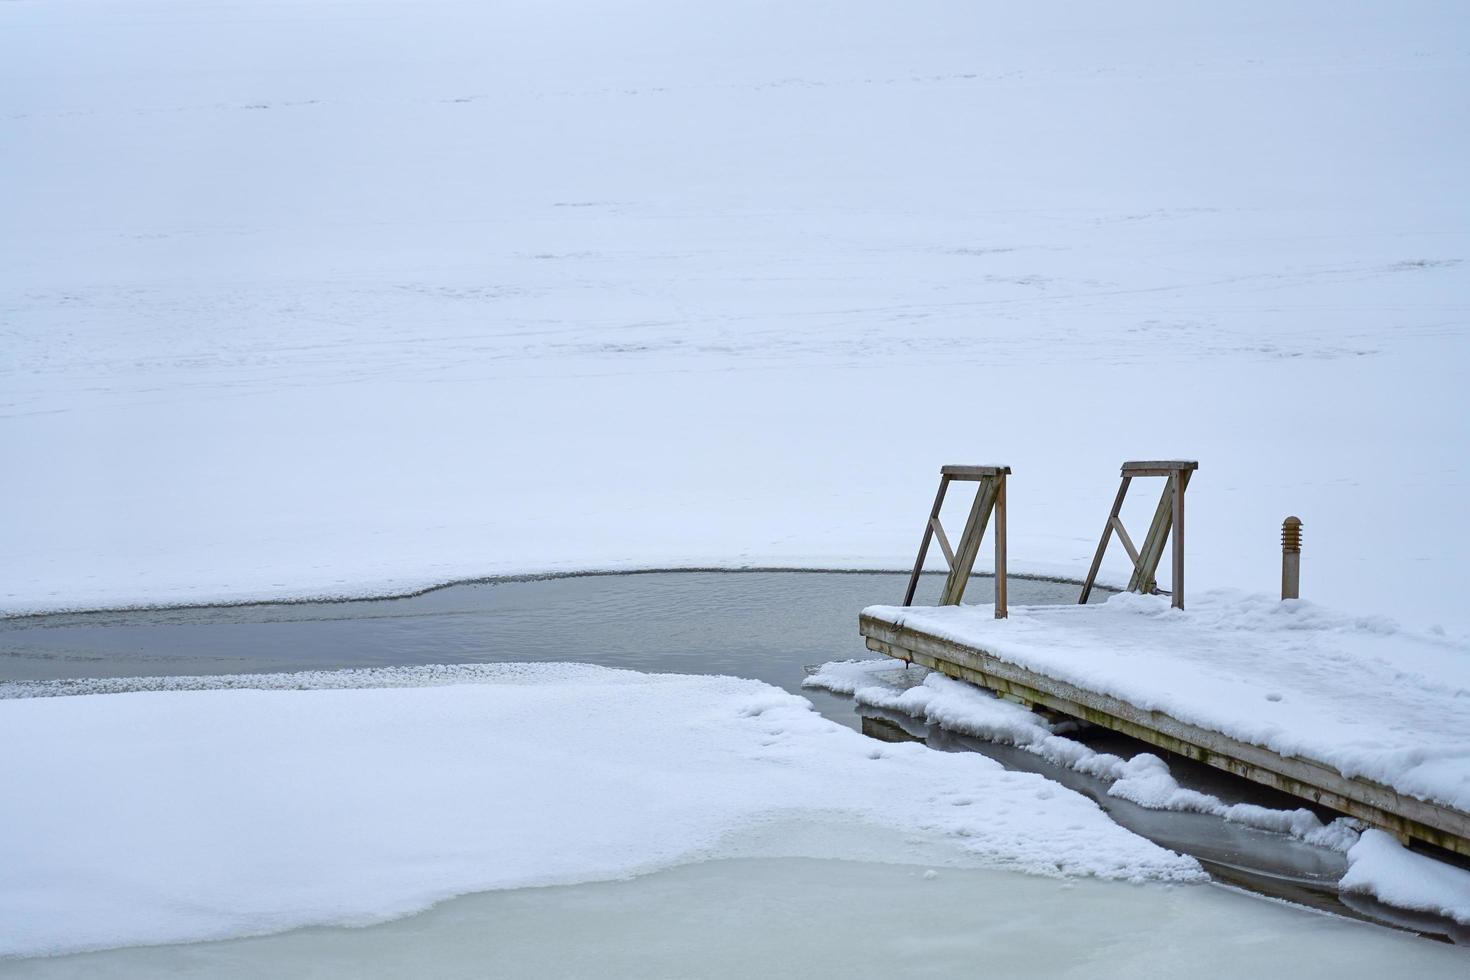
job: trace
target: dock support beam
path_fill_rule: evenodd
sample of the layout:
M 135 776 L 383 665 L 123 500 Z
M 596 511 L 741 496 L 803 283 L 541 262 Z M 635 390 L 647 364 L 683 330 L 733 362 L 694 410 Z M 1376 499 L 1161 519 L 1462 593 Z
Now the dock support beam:
M 1008 603 L 1006 517 L 1006 478 L 1011 471 L 1009 466 L 978 466 L 948 465 L 942 467 L 940 484 L 923 533 L 918 554 L 907 588 L 903 605 L 911 606 L 931 541 L 937 538 L 950 569 L 939 600 L 941 605 L 960 605 L 986 529 L 994 514 L 995 582 L 995 618 L 1008 618 Z M 977 488 L 965 527 L 956 546 L 952 550 L 939 517 L 951 481 L 976 482 Z
M 1134 566 L 1127 591 L 1150 593 L 1157 591 L 1156 573 L 1172 530 L 1172 604 L 1174 608 L 1184 609 L 1184 497 L 1191 475 L 1199 467 L 1197 461 L 1130 461 L 1122 464 L 1121 483 L 1092 562 L 1078 604 L 1087 603 L 1111 537 L 1116 531 Z M 1140 548 L 1136 549 L 1121 521 L 1120 513 L 1133 477 L 1162 476 L 1167 479 L 1152 522 Z

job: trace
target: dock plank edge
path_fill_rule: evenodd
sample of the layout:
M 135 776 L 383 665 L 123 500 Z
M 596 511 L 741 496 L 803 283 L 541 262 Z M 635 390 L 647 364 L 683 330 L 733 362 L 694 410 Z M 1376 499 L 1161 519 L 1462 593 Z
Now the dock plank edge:
M 902 660 L 1129 735 L 1142 741 L 1358 819 L 1403 838 L 1416 839 L 1470 858 L 1470 816 L 1433 802 L 1407 796 L 1372 780 L 1346 777 L 1326 765 L 1302 758 L 1281 756 L 1268 749 L 1184 722 L 1162 712 L 1142 709 L 1120 699 L 1081 688 L 1005 661 L 982 649 L 936 636 L 864 614 L 858 624 L 870 650 Z

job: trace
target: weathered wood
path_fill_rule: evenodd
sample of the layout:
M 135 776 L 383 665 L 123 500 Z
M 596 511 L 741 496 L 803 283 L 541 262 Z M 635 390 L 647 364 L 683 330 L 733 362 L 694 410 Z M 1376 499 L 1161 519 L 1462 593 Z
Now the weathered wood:
M 972 481 L 1009 474 L 1012 469 L 1008 466 L 945 465 L 941 467 L 941 475 L 952 479 Z
M 938 542 L 947 562 L 948 567 L 952 569 L 955 562 L 954 552 L 949 542 L 938 517 L 933 517 L 930 522 L 935 538 Z
M 925 526 L 919 550 L 902 605 L 906 606 L 911 605 L 916 591 L 932 535 L 933 526 L 940 513 L 950 480 L 949 476 L 942 474 L 938 490 L 931 511 L 929 521 Z
M 1173 510 L 1172 517 L 1173 533 L 1171 603 L 1173 608 L 1184 609 L 1184 504 L 1188 475 L 1188 471 L 1180 471 L 1173 474 L 1169 479 L 1172 495 Z
M 1198 468 L 1198 462 L 1190 460 L 1167 461 L 1159 460 L 1125 461 L 1121 467 L 1121 474 L 1125 476 L 1166 476 L 1179 471 L 1191 471 Z
M 995 503 L 998 481 L 997 477 L 988 477 L 979 481 L 975 498 L 955 555 L 955 562 L 946 581 L 939 605 L 958 605 L 962 598 L 992 511 Z
M 1156 590 L 1156 570 L 1161 560 L 1172 522 L 1174 481 L 1171 475 L 1165 486 L 1140 552 L 1140 556 L 1128 585 L 1128 591 L 1151 593 Z
M 1088 600 L 1103 559 L 1113 528 L 1113 523 L 1117 521 L 1132 478 L 1125 475 L 1122 480 L 1111 511 L 1085 581 L 1079 600 L 1079 604 L 1086 604 Z
M 1117 534 L 1132 563 L 1136 566 L 1139 560 L 1139 554 L 1119 517 L 1115 515 L 1110 517 L 1110 525 Z
M 1346 777 L 1326 764 L 1302 757 L 1284 757 L 1264 748 L 1177 719 L 1165 713 L 1141 708 L 1115 697 L 1079 687 L 1005 661 L 980 648 L 933 636 L 909 627 L 865 615 L 860 617 L 860 628 L 869 649 L 981 685 L 986 688 L 1118 731 L 1160 747 L 1368 822 L 1396 834 L 1420 840 L 1470 857 L 1470 815 L 1443 805 L 1409 796 L 1370 779 Z
M 918 555 L 908 583 L 903 605 L 912 605 L 930 543 L 936 538 L 950 568 L 941 595 L 940 604 L 957 604 L 961 601 L 992 511 L 998 509 L 996 548 L 996 616 L 1004 619 L 1007 607 L 1005 496 L 1006 475 L 1011 471 L 1009 466 L 976 466 L 946 465 L 941 468 L 941 482 L 922 536 Z M 977 483 L 976 494 L 957 548 L 952 547 L 940 520 L 940 515 L 949 483 L 953 480 L 971 480 Z
M 994 616 L 998 619 L 1008 618 L 1007 541 L 1006 476 L 999 476 L 994 508 L 995 514 L 994 545 L 995 585 Z
M 1192 473 L 1199 465 L 1194 461 L 1129 461 L 1122 465 L 1122 481 L 1079 598 L 1079 605 L 1087 602 L 1112 534 L 1116 532 L 1134 565 L 1127 587 L 1129 591 L 1151 593 L 1157 590 L 1156 574 L 1172 529 L 1175 529 L 1172 568 L 1174 580 L 1173 606 L 1183 609 L 1183 531 L 1184 493 Z M 1121 521 L 1121 509 L 1133 476 L 1164 475 L 1168 478 L 1141 548 L 1135 545 Z

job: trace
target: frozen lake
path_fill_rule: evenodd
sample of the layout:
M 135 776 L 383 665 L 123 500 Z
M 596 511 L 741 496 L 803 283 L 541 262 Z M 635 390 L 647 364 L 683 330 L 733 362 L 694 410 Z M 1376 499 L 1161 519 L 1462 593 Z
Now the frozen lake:
M 216 977 L 599 977 L 603 978 L 770 977 L 950 977 L 983 975 L 1111 978 L 1272 976 L 1315 977 L 1381 976 L 1463 977 L 1465 953 L 1398 933 L 1260 901 L 1213 886 L 1138 886 L 1089 880 L 1059 881 L 995 871 L 850 861 L 756 858 L 705 862 L 624 881 L 492 892 L 452 900 L 418 916 L 368 928 L 304 929 L 269 937 L 110 952 L 0 964 L 0 975 L 21 978 L 203 976 Z
M 1462 643 L 1470 612 L 1453 587 L 1470 573 L 1465 358 L 1470 327 L 1466 14 L 1457 4 L 981 5 L 949 0 L 831 5 L 352 0 L 254 5 L 225 0 L 0 3 L 0 264 L 0 454 L 12 476 L 0 522 L 0 615 L 121 606 L 393 595 L 442 581 L 531 573 L 740 566 L 903 568 L 942 462 L 1011 464 L 1009 544 L 1013 571 L 1076 577 L 1088 565 L 1121 459 L 1181 454 L 1203 462 L 1190 499 L 1190 587 L 1275 592 L 1278 525 L 1289 512 L 1307 521 L 1303 592 L 1310 602 Z M 901 596 L 902 575 L 643 575 L 461 585 L 395 601 L 164 610 L 0 620 L 0 825 L 0 975 L 900 974 L 945 973 L 1464 975 L 1461 949 L 1200 884 L 1197 860 L 1221 881 L 1462 941 L 1464 929 L 1335 896 L 1342 855 L 1205 816 L 1141 810 L 1089 777 L 811 690 L 796 699 L 805 666 L 861 655 L 856 610 Z M 1266 791 L 1176 762 L 1178 779 L 1228 802 L 1292 805 Z M 1011 602 L 1071 601 L 1074 586 L 1016 581 Z M 1433 534 L 1366 517 L 1381 499 Z M 333 672 L 366 668 L 388 679 L 375 690 Z M 1137 752 L 1123 739 L 1080 734 L 1101 752 Z M 1127 579 L 1116 547 L 1102 574 Z
M 89 613 L 0 620 L 0 694 L 59 694 L 174 687 L 247 686 L 255 682 L 230 675 L 433 664 L 576 661 L 647 672 L 725 674 L 762 680 L 809 698 L 823 715 L 883 740 L 918 739 L 940 750 L 980 752 L 1013 769 L 1040 773 L 1096 801 L 1120 824 L 1165 846 L 1200 859 L 1216 878 L 1324 910 L 1357 915 L 1464 942 L 1466 932 L 1439 918 L 1393 911 L 1368 899 L 1339 897 L 1334 886 L 1346 866 L 1340 853 L 1202 814 L 1155 811 L 1107 794 L 1107 783 L 1012 748 L 945 732 L 822 691 L 802 688 L 806 665 L 866 655 L 855 630 L 855 609 L 900 595 L 906 577 L 887 573 L 653 573 L 461 584 L 401 599 Z M 1297 802 L 1185 760 L 1171 759 L 1171 767 L 1180 781 L 1226 800 L 1290 809 Z M 1018 578 L 1011 587 L 1014 604 L 1075 602 L 1076 584 Z M 1092 745 L 1127 757 L 1148 747 L 1100 731 L 1086 738 Z M 977 577 L 970 598 L 983 601 L 991 583 Z M 939 576 L 926 576 L 920 598 L 939 588 Z M 146 677 L 195 678 L 189 681 L 139 681 Z

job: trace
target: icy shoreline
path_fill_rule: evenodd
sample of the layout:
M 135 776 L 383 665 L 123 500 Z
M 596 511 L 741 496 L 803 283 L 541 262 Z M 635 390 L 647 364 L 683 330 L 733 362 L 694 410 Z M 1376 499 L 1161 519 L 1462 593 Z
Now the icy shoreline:
M 898 712 L 950 731 L 1020 748 L 1051 762 L 1110 782 L 1108 793 L 1147 808 L 1208 814 L 1258 829 L 1288 834 L 1310 844 L 1346 851 L 1357 839 L 1357 832 L 1346 817 L 1325 825 L 1310 809 L 1274 810 L 1251 804 L 1226 805 L 1216 797 L 1179 786 L 1161 757 L 1146 752 L 1128 759 L 1097 751 L 1054 731 L 1057 727 L 1024 707 L 1003 700 L 978 687 L 893 660 L 829 662 L 806 679 L 805 686 L 851 696 L 857 703 Z
M 859 703 L 898 712 L 943 729 L 1017 747 L 1054 763 L 1109 781 L 1108 793 L 1151 809 L 1204 813 L 1263 830 L 1287 834 L 1307 842 L 1345 852 L 1349 867 L 1339 886 L 1344 891 L 1370 895 L 1389 905 L 1446 916 L 1461 924 L 1470 923 L 1470 872 L 1411 852 L 1381 830 L 1365 830 L 1360 823 L 1344 816 L 1325 824 L 1309 809 L 1275 810 L 1251 804 L 1226 804 L 1214 796 L 1179 786 L 1161 757 L 1145 752 L 1127 760 L 1092 749 L 1057 732 L 1057 727 L 1025 708 L 1003 700 L 978 687 L 890 659 L 834 662 L 822 666 L 805 681 L 807 686 L 853 697 Z

